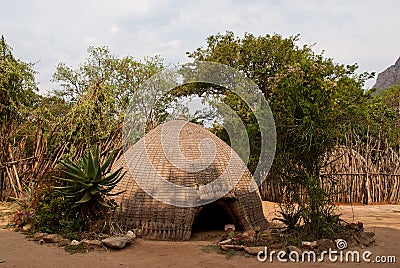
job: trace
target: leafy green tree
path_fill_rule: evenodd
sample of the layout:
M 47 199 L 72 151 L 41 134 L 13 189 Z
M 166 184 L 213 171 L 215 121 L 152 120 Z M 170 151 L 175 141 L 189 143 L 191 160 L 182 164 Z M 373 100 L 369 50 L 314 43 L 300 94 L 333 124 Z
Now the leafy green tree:
M 6 182 L 5 177 L 5 170 L 3 164 L 7 162 L 12 161 L 10 151 L 18 139 L 16 135 L 20 128 L 21 124 L 28 120 L 28 117 L 38 98 L 37 92 L 37 87 L 34 75 L 33 64 L 27 63 L 15 58 L 10 47 L 2 35 L 0 42 L 0 197 L 1 199 Z
M 82 143 L 88 145 L 94 144 L 105 139 L 114 133 L 122 121 L 129 104 L 138 92 L 140 85 L 154 74 L 161 70 L 163 67 L 162 59 L 158 57 L 152 57 L 146 58 L 142 61 L 139 61 L 130 56 L 120 58 L 110 53 L 108 47 L 90 47 L 88 50 L 89 55 L 86 61 L 75 69 L 63 63 L 59 64 L 52 80 L 60 84 L 61 88 L 54 90 L 53 94 L 62 98 L 66 101 L 72 103 L 71 109 L 67 115 L 60 132 L 64 133 L 65 140 L 70 141 L 74 144 Z
M 354 124 L 358 122 L 361 106 L 366 103 L 367 96 L 362 88 L 365 80 L 371 77 L 370 73 L 356 74 L 357 65 L 347 66 L 336 64 L 332 60 L 313 53 L 311 46 L 297 47 L 298 36 L 286 38 L 276 34 L 256 37 L 248 33 L 242 38 L 235 37 L 231 31 L 224 34 L 218 34 L 207 38 L 207 48 L 199 48 L 188 55 L 196 60 L 213 61 L 226 64 L 243 72 L 256 83 L 268 101 L 275 118 L 277 133 L 277 151 L 272 173 L 279 174 L 279 182 L 288 188 L 287 192 L 291 202 L 299 202 L 301 215 L 308 233 L 316 238 L 331 230 L 325 226 L 329 219 L 338 219 L 333 217 L 329 197 L 320 184 L 320 174 L 321 162 L 325 154 L 332 150 L 340 136 Z M 221 90 L 221 94 L 225 94 L 223 101 L 237 111 L 245 124 L 252 144 L 251 143 L 250 167 L 263 159 L 258 159 L 260 134 L 257 130 L 257 123 L 249 109 L 244 109 L 245 105 L 238 105 L 237 96 L 232 96 Z M 200 88 L 196 91 L 200 93 L 207 91 L 207 87 Z M 302 191 L 306 196 L 301 196 Z
M 399 84 L 382 91 L 381 93 L 370 98 L 367 109 L 364 110 L 365 125 L 369 127 L 369 132 L 378 140 L 386 140 L 387 144 L 393 148 L 398 149 L 400 145 L 400 84 Z

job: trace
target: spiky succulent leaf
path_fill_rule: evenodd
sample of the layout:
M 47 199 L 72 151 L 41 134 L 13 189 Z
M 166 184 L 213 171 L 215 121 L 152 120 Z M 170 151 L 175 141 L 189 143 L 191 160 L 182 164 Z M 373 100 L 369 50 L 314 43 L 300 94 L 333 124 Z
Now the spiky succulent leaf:
M 97 187 L 94 187 L 90 189 L 90 193 L 93 195 L 98 194 L 99 193 L 99 189 L 98 191 Z
M 76 204 L 80 204 L 85 203 L 90 201 L 92 197 L 92 193 L 91 195 L 90 191 L 86 191 L 86 192 L 79 201 L 76 202 Z
M 80 163 L 81 165 L 81 169 L 86 173 L 84 174 L 88 174 L 86 172 L 88 164 L 88 157 L 85 155 L 83 155 L 81 159 L 81 163 Z
M 70 177 L 74 180 L 76 180 L 80 181 L 84 183 L 86 183 L 90 182 L 90 179 L 89 179 L 85 177 L 87 176 L 83 177 L 78 174 L 69 172 L 64 170 L 63 172 L 62 170 L 63 173 L 69 177 Z
M 61 164 L 71 172 L 84 178 L 85 176 L 86 178 L 86 174 L 82 171 L 80 167 L 71 162 L 64 161 L 60 161 Z
M 110 155 L 109 156 L 105 161 L 101 168 L 102 173 L 106 172 L 108 167 L 110 164 L 112 160 L 114 155 L 114 151 L 111 151 Z
M 104 200 L 100 195 L 96 195 L 95 198 L 95 199 L 97 202 L 98 203 L 103 206 L 106 207 L 111 208 Z
M 100 165 L 98 155 L 98 147 L 96 146 L 94 150 L 94 156 L 93 161 L 96 172 L 95 173 L 94 178 L 96 182 L 100 181 L 102 177 L 102 174 Z
M 103 193 L 104 195 L 109 196 L 115 196 L 123 193 L 127 191 L 125 190 L 115 193 Z
M 98 167 L 96 167 L 95 162 L 93 156 L 91 152 L 89 152 L 88 157 L 87 173 L 87 177 L 92 180 L 96 178 L 97 171 Z
M 57 178 L 58 180 L 71 183 L 74 184 L 78 184 L 83 186 L 84 187 L 90 187 L 91 185 L 90 183 L 86 183 L 79 181 L 71 179 L 64 178 L 58 177 Z
M 102 185 L 111 185 L 116 183 L 114 182 L 120 178 L 119 176 L 122 170 L 122 167 L 120 168 L 114 172 L 106 176 L 101 182 Z
M 116 193 L 109 193 L 114 189 L 116 185 L 123 177 L 125 173 L 121 174 L 123 169 L 121 168 L 114 172 L 105 174 L 108 170 L 112 161 L 114 152 L 111 153 L 106 160 L 103 165 L 100 166 L 98 148 L 95 146 L 93 153 L 89 151 L 88 153 L 83 155 L 79 164 L 73 162 L 68 160 L 60 162 L 66 168 L 62 171 L 65 177 L 56 179 L 66 184 L 55 188 L 55 189 L 69 198 L 80 198 L 80 200 L 76 203 L 77 205 L 89 202 L 94 200 L 101 205 L 106 207 L 110 207 L 103 198 L 103 196 L 114 196 L 123 193 L 124 191 Z

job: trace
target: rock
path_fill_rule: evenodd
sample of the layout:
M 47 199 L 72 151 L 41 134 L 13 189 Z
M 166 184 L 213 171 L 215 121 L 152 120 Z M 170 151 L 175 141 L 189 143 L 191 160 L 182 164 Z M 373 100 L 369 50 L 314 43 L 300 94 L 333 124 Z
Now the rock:
M 226 240 L 220 241 L 219 244 L 221 245 L 230 244 L 232 241 L 232 239 L 228 239 Z
M 329 249 L 336 249 L 335 243 L 331 240 L 329 239 L 321 239 L 317 241 L 318 249 L 320 252 L 325 251 L 329 251 Z
M 265 247 L 246 247 L 245 246 L 244 251 L 247 253 L 251 255 L 253 255 L 257 256 L 260 251 L 265 252 Z
M 400 83 L 400 57 L 395 63 L 395 64 L 387 68 L 387 69 L 380 73 L 378 75 L 374 88 L 376 88 L 379 90 L 386 89 L 399 83 Z
M 71 245 L 73 246 L 81 244 L 80 243 L 80 242 L 76 240 L 72 240 L 70 244 Z
M 225 232 L 227 231 L 231 232 L 229 231 L 235 231 L 235 226 L 232 224 L 227 224 L 224 226 L 224 230 Z
M 371 232 L 366 232 L 362 231 L 354 235 L 355 240 L 360 244 L 366 246 L 372 245 L 375 240 L 374 235 L 375 237 L 375 233 Z
M 358 244 L 358 243 L 354 237 L 355 236 L 351 236 L 347 238 L 347 240 L 348 248 L 357 246 Z
M 36 233 L 35 233 L 33 237 L 33 241 L 39 241 L 43 239 L 43 237 L 49 235 L 46 233 L 38 232 Z
M 43 239 L 40 239 L 39 242 L 39 244 L 44 244 L 45 243 Z
M 32 226 L 31 224 L 27 224 L 22 227 L 23 231 L 27 231 L 31 230 Z
M 290 255 L 290 252 L 297 252 L 298 256 L 301 257 L 302 255 L 302 250 L 295 246 L 288 246 L 287 251 Z
M 85 245 L 87 249 L 90 249 L 103 248 L 103 243 L 101 241 L 97 240 L 86 240 L 86 239 L 79 242 Z
M 127 238 L 128 237 L 132 239 L 130 240 L 135 240 L 136 238 L 136 236 L 134 232 L 130 230 L 126 233 Z
M 134 229 L 133 231 L 135 234 L 137 238 L 138 238 L 142 237 L 143 233 L 143 229 Z
M 285 246 L 284 245 L 283 243 L 273 243 L 275 244 L 271 244 L 269 247 L 269 248 L 274 249 L 281 249 Z
M 63 239 L 65 238 L 61 239 L 58 243 L 59 248 L 60 247 L 64 247 L 65 246 L 70 245 L 70 240 L 68 239 Z
M 122 249 L 128 245 L 129 243 L 130 245 L 131 240 L 129 237 L 125 237 L 113 237 L 107 238 L 102 240 L 103 245 L 110 248 L 115 249 Z
M 363 230 L 363 224 L 362 222 L 358 222 L 356 223 L 351 223 L 347 225 L 347 229 L 348 228 L 356 232 L 358 232 L 362 230 Z
M 63 239 L 63 237 L 61 235 L 57 234 L 48 234 L 48 235 L 43 237 L 44 242 L 47 243 L 57 243 Z
M 313 242 L 307 241 L 303 241 L 302 243 L 302 247 L 309 249 L 313 249 L 318 247 L 318 245 L 317 241 L 311 241 Z
M 245 249 L 245 247 L 241 245 L 221 245 L 221 249 L 225 250 L 229 250 L 233 249 L 234 250 L 241 251 Z

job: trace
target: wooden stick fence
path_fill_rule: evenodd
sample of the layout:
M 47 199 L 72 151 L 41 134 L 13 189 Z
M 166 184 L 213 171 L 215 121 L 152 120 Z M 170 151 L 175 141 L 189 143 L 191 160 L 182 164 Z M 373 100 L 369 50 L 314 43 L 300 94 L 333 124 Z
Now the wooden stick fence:
M 399 154 L 385 142 L 379 140 L 374 142 L 372 138 L 367 134 L 367 139 L 363 141 L 357 135 L 351 134 L 346 137 L 346 145 L 338 146 L 330 155 L 326 157 L 321 165 L 321 184 L 327 192 L 333 193 L 331 201 L 341 203 L 361 203 L 365 204 L 380 203 L 398 203 L 400 200 L 400 161 Z M 276 202 L 281 202 L 288 193 L 287 188 L 282 178 L 273 173 L 267 177 L 261 188 L 261 195 L 264 200 Z

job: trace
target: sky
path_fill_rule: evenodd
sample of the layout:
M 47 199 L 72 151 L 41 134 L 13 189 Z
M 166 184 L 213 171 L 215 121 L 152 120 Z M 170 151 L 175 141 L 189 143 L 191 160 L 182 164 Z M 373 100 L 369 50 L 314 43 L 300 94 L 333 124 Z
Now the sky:
M 400 2 L 396 0 L 379 1 L 375 0 L 330 1 L 320 0 L 289 1 L 224 0 L 185 1 L 175 0 L 110 1 L 72 0 L 68 1 L 46 0 L 29 1 L 15 0 L 2 2 L 0 16 L 0 31 L 14 50 L 14 55 L 24 61 L 36 63 L 34 69 L 38 71 L 37 78 L 41 92 L 47 92 L 56 87 L 50 80 L 57 64 L 62 62 L 74 67 L 85 61 L 88 46 L 108 46 L 111 52 L 122 57 L 128 55 L 141 59 L 147 56 L 159 55 L 164 58 L 166 64 L 179 64 L 189 61 L 185 53 L 206 45 L 205 41 L 208 36 L 229 30 L 240 36 L 247 32 L 257 35 L 261 35 L 277 33 L 285 37 L 300 34 L 300 44 L 315 44 L 314 49 L 317 53 L 324 51 L 324 55 L 341 64 L 359 64 L 359 72 L 367 71 L 379 73 L 394 63 L 400 55 L 400 18 L 398 14 L 400 7 Z M 375 81 L 371 80 L 366 84 L 367 88 L 372 87 Z

